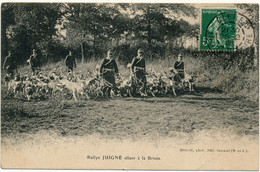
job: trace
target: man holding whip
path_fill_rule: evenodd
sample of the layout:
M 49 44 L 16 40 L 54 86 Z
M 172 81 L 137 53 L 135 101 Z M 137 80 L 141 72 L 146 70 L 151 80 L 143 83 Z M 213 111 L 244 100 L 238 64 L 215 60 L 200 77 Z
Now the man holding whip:
M 111 49 L 110 48 L 107 52 L 107 56 L 101 61 L 100 70 L 100 76 L 102 80 L 102 87 L 103 95 L 106 97 L 110 98 L 111 94 L 111 93 L 112 88 L 115 92 L 115 95 L 117 90 L 115 80 L 115 73 L 118 77 L 118 68 L 116 62 L 112 53 Z
M 131 78 L 133 93 L 132 91 L 133 96 L 136 96 L 136 91 L 137 87 L 141 87 L 139 89 L 141 96 L 146 96 L 146 81 L 147 83 L 146 77 L 146 73 L 145 60 L 143 55 L 144 53 L 144 52 L 140 47 L 137 52 L 137 57 L 133 58 L 131 65 L 131 69 L 130 67 L 131 73 Z

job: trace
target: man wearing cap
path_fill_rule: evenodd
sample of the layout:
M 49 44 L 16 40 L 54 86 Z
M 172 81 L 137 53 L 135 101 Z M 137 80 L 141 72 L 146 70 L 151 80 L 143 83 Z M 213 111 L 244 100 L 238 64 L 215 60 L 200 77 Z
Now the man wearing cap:
M 72 52 L 70 50 L 69 53 L 66 57 L 65 60 L 65 65 L 67 66 L 68 70 L 68 72 L 73 72 L 73 71 L 74 66 L 76 69 L 76 63 L 75 58 L 76 57 L 72 56 Z
M 38 71 L 40 67 L 40 63 L 39 60 L 37 56 L 36 50 L 34 48 L 33 50 L 33 54 L 31 55 L 27 61 L 28 63 L 29 61 L 29 64 L 32 70 L 33 75 L 36 75 L 38 73 L 37 69 Z
M 142 49 L 138 49 L 137 53 L 137 57 L 133 58 L 131 65 L 131 76 L 133 96 L 136 96 L 136 91 L 137 87 L 141 88 L 139 89 L 141 96 L 145 96 L 146 94 L 146 73 L 145 62 L 144 55 L 143 57 L 144 51 Z
M 184 72 L 184 64 L 183 60 L 182 62 L 183 58 L 182 54 L 180 54 L 179 53 L 178 58 L 174 65 L 174 69 L 173 69 L 175 74 L 174 79 L 176 81 L 181 82 L 184 78 L 185 77 Z
M 14 71 L 16 68 L 15 60 L 13 56 L 11 55 L 11 51 L 8 51 L 8 56 L 5 57 L 5 60 L 3 64 L 3 69 L 6 69 L 7 70 L 7 74 L 12 78 L 14 77 Z
M 117 90 L 115 80 L 115 73 L 118 77 L 118 68 L 115 60 L 113 54 L 112 56 L 112 51 L 109 49 L 107 52 L 107 56 L 101 61 L 100 68 L 100 76 L 102 80 L 102 87 L 103 95 L 108 98 L 110 98 L 111 95 L 110 95 L 112 88 L 115 92 L 115 95 Z

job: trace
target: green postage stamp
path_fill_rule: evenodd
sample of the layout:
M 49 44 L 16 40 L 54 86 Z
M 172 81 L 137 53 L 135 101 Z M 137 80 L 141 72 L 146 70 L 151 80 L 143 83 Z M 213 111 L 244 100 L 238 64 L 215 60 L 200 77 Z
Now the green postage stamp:
M 201 24 L 200 45 L 200 50 L 211 50 L 230 51 L 234 51 L 235 47 L 236 31 L 236 9 L 202 9 L 201 12 Z

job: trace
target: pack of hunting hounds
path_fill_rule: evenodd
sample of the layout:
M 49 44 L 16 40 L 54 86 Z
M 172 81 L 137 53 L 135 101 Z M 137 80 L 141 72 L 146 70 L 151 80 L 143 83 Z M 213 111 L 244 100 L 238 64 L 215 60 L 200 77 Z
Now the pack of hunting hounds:
M 29 101 L 32 99 L 42 100 L 54 97 L 78 100 L 85 100 L 101 98 L 106 98 L 102 91 L 104 86 L 102 83 L 102 77 L 100 77 L 99 70 L 100 65 L 97 65 L 93 71 L 89 71 L 83 72 L 79 71 L 75 72 L 66 72 L 63 67 L 56 68 L 47 74 L 41 71 L 36 75 L 25 73 L 23 76 L 19 71 L 12 79 L 10 75 L 6 74 L 4 78 L 4 86 L 7 87 L 8 93 L 15 98 L 27 99 Z M 153 69 L 146 71 L 146 76 L 147 80 L 146 84 L 145 95 L 141 96 L 149 96 L 153 97 L 158 96 L 164 96 L 169 95 L 176 96 L 176 90 L 189 91 L 194 91 L 196 77 L 188 74 L 179 82 L 178 82 L 173 79 L 175 74 L 171 68 L 170 68 L 161 73 L 156 73 Z M 137 88 L 137 94 L 133 95 L 132 90 L 131 76 L 125 77 L 118 75 L 115 77 L 116 87 L 111 89 L 111 98 L 120 97 L 129 97 L 138 95 L 141 91 Z

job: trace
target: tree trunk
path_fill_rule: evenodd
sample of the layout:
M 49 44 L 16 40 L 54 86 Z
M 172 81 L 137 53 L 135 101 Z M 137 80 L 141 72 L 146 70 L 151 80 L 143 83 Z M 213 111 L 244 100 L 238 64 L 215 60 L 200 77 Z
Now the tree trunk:
M 2 37 L 1 42 L 2 48 L 1 55 L 2 59 L 1 57 L 2 62 L 1 60 L 2 64 L 3 64 L 5 57 L 9 54 L 7 53 L 9 49 L 8 43 L 9 43 L 8 39 L 6 35 L 6 26 L 4 25 L 2 25 L 3 29 L 2 27 L 1 33 Z
M 94 57 L 93 55 L 94 59 L 96 56 L 95 45 L 96 47 L 96 37 L 97 36 L 93 35 L 93 53 Z
M 83 65 L 84 62 L 84 51 L 83 40 L 81 43 L 81 50 L 82 58 L 81 61 Z
M 151 28 L 150 13 L 150 7 L 148 4 L 147 9 L 147 14 L 148 16 L 147 21 L 148 27 L 147 25 L 148 39 L 148 47 L 150 50 L 151 44 Z
M 258 69 L 259 63 L 259 48 L 258 50 L 259 46 L 259 32 L 258 34 L 259 29 L 259 25 L 257 24 L 255 35 L 254 51 L 254 67 Z

